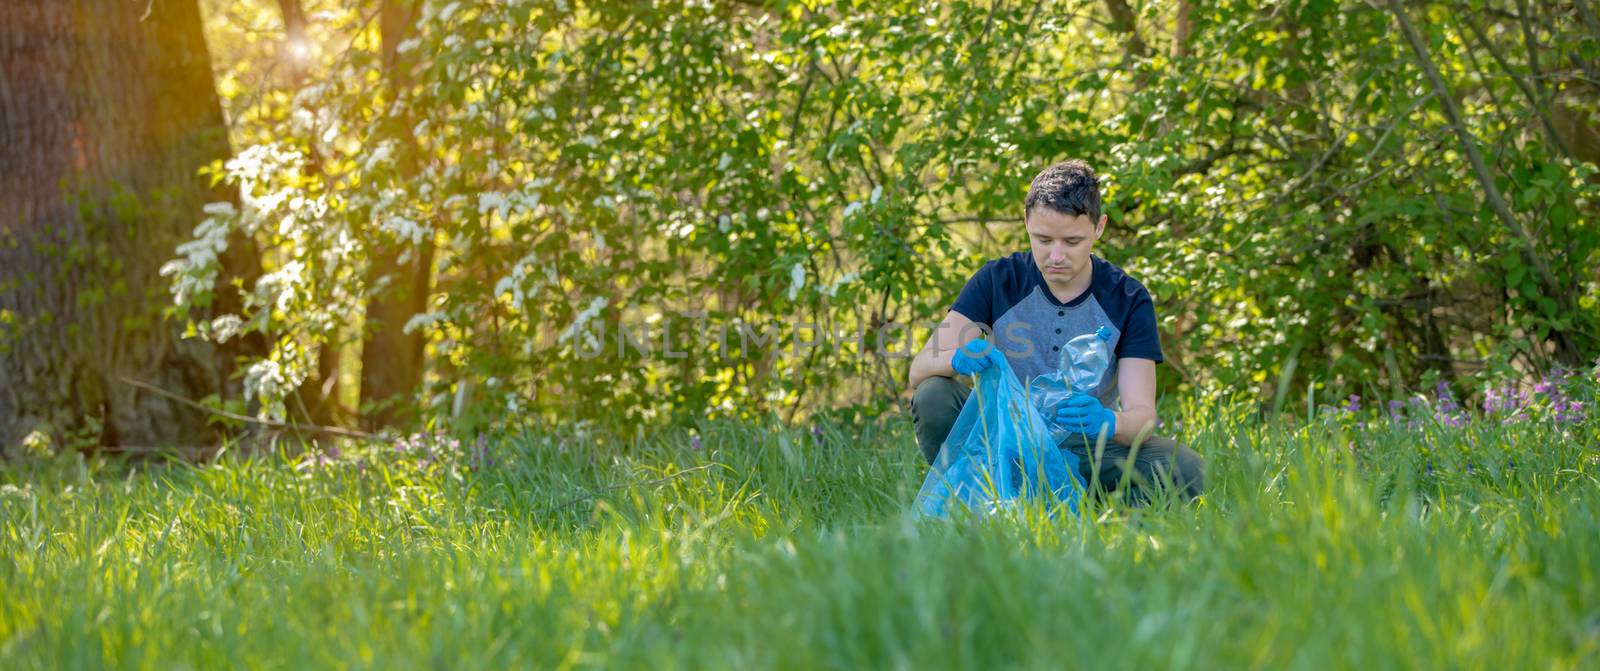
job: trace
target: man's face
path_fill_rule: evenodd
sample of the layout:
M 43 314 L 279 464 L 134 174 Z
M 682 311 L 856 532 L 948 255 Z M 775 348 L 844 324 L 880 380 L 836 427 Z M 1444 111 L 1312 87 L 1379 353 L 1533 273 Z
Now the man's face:
M 1103 231 L 1106 218 L 1103 214 L 1098 222 L 1093 222 L 1087 214 L 1067 215 L 1045 206 L 1037 206 L 1026 216 L 1025 227 L 1029 234 L 1034 259 L 1048 284 L 1065 285 L 1091 267 L 1090 256 L 1093 244 Z

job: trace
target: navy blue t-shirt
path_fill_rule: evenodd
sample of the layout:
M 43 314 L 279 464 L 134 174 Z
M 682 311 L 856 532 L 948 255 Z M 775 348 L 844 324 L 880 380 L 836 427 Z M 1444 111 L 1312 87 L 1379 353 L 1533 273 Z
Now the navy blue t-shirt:
M 1152 299 L 1143 285 L 1113 264 L 1091 254 L 1093 279 L 1088 290 L 1064 304 L 1050 291 L 1030 252 L 1022 251 L 986 263 L 966 284 L 951 308 L 977 323 L 993 327 L 993 335 L 987 338 L 1002 351 L 1024 386 L 1032 377 L 1054 371 L 1058 367 L 1061 348 L 1073 338 L 1108 326 L 1112 333 L 1113 362 L 1096 394 L 1109 408 L 1117 401 L 1117 358 L 1138 358 L 1163 361 Z

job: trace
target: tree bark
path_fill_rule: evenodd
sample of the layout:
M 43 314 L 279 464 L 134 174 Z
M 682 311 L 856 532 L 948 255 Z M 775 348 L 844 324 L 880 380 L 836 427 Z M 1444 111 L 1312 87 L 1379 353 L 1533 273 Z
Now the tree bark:
M 422 382 L 425 335 L 421 330 L 408 334 L 402 329 L 412 316 L 426 311 L 431 285 L 433 244 L 426 240 L 419 248 L 407 251 L 402 243 L 379 246 L 372 260 L 373 287 L 380 278 L 388 278 L 388 284 L 374 291 L 367 304 L 361 367 L 361 400 L 366 425 L 373 427 L 396 426 L 409 420 L 404 410 Z M 398 51 L 398 44 L 406 38 L 415 20 L 415 0 L 384 0 L 379 17 L 384 66 L 392 95 L 403 98 L 409 85 L 410 60 Z M 416 147 L 402 145 L 396 152 L 402 174 L 409 176 L 417 173 Z M 411 115 L 399 114 L 396 122 L 400 126 L 394 137 L 405 137 L 411 127 Z
M 1111 26 L 1116 32 L 1121 33 L 1127 37 L 1127 42 L 1125 46 L 1126 55 L 1130 58 L 1142 58 L 1148 55 L 1148 48 L 1138 30 L 1136 14 L 1125 0 L 1105 0 L 1104 4 L 1111 18 Z
M 224 391 L 231 372 L 228 353 L 209 343 L 180 337 L 180 326 L 163 314 L 171 299 L 159 270 L 199 220 L 204 202 L 231 199 L 228 191 L 214 189 L 196 170 L 229 154 L 227 131 L 215 90 L 196 0 L 103 1 L 9 0 L 0 4 L 0 363 L 0 452 L 38 431 L 66 445 L 187 445 L 216 442 L 203 413 L 121 382 L 126 376 L 193 400 Z M 221 259 L 225 266 L 251 254 L 236 247 Z
M 1180 59 L 1188 57 L 1192 51 L 1191 43 L 1194 29 L 1193 13 L 1194 7 L 1194 0 L 1178 0 L 1175 12 L 1175 20 L 1174 41 L 1172 47 L 1172 54 L 1175 59 Z
M 280 53 L 280 60 L 288 68 L 290 80 L 297 89 L 303 82 L 309 61 L 309 44 L 307 35 L 305 14 L 299 0 L 279 0 L 279 7 L 285 30 L 285 36 Z

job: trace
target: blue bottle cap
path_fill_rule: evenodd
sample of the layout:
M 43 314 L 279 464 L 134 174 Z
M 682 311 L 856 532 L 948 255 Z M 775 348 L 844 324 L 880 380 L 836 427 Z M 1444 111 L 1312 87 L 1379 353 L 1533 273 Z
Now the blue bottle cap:
M 1097 337 L 1103 340 L 1109 341 L 1111 339 L 1112 333 L 1109 327 L 1101 326 L 1096 332 Z

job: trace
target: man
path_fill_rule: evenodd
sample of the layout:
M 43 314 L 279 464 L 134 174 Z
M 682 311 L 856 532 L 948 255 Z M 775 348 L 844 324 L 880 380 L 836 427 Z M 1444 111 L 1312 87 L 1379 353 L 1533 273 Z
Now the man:
M 933 463 L 971 389 L 954 377 L 987 370 L 1002 355 L 1022 382 L 1057 369 L 1061 349 L 1072 338 L 1107 326 L 1112 334 L 1113 362 L 1095 393 L 1073 395 L 1052 419 L 1076 434 L 1060 446 L 1077 454 L 1084 481 L 1113 492 L 1125 477 L 1133 484 L 1133 498 L 1141 499 L 1168 483 L 1187 499 L 1204 490 L 1203 458 L 1171 439 L 1149 436 L 1156 423 L 1156 365 L 1163 360 L 1152 299 L 1144 287 L 1118 267 L 1091 254 L 1094 242 L 1103 234 L 1107 220 L 1102 213 L 1098 180 L 1090 165 L 1074 159 L 1049 167 L 1034 178 L 1024 204 L 1024 221 L 1032 252 L 1019 252 L 987 263 L 966 283 L 946 317 L 911 363 L 909 384 L 915 390 L 911 412 L 919 445 L 927 461 Z M 1101 434 L 1107 435 L 1103 451 L 1094 454 Z

